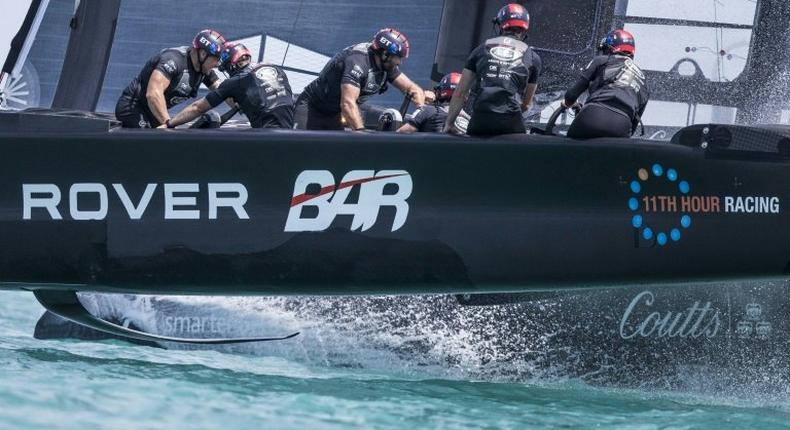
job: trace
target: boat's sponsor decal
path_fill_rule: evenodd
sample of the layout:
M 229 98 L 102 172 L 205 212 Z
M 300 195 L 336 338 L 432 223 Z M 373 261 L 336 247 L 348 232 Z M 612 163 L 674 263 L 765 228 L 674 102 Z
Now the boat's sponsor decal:
M 643 240 L 662 247 L 674 242 L 679 242 L 687 230 L 691 228 L 694 216 L 700 214 L 721 214 L 776 215 L 781 213 L 781 198 L 773 196 L 696 195 L 692 193 L 692 185 L 682 178 L 675 168 L 666 168 L 657 163 L 650 168 L 639 168 L 636 177 L 629 184 L 630 194 L 627 205 L 632 214 L 630 220 L 639 240 Z M 653 224 L 658 217 L 671 217 L 671 223 Z
M 169 316 L 164 319 L 165 330 L 165 334 L 169 335 L 184 334 L 213 334 L 222 336 L 227 334 L 231 326 L 227 320 L 223 318 L 188 316 Z
M 772 333 L 772 325 L 765 317 L 762 305 L 755 303 L 746 304 L 744 317 L 735 323 L 735 335 L 742 339 L 751 339 L 766 340 L 770 338 Z
M 111 207 L 118 207 L 109 203 L 111 198 L 117 199 L 124 209 L 124 214 L 132 220 L 138 220 L 146 216 L 162 218 L 168 220 L 194 220 L 206 218 L 210 220 L 218 219 L 221 215 L 225 217 L 234 216 L 240 219 L 250 219 L 245 207 L 248 197 L 248 191 L 242 183 L 210 183 L 206 184 L 192 183 L 149 183 L 141 195 L 130 195 L 125 186 L 118 182 L 109 186 L 99 183 L 77 183 L 69 186 L 66 202 L 59 185 L 48 183 L 22 184 L 22 216 L 24 220 L 40 219 L 63 220 L 65 214 L 69 219 L 79 221 L 106 220 Z M 162 200 L 163 212 L 154 213 L 147 210 L 153 198 Z M 207 207 L 199 207 L 197 197 L 203 193 L 207 201 Z
M 634 297 L 625 310 L 620 320 L 619 329 L 620 337 L 624 339 L 645 338 L 713 338 L 719 334 L 723 326 L 720 310 L 714 307 L 710 301 L 704 302 L 696 301 L 692 303 L 685 309 L 659 310 L 654 307 L 655 301 L 655 295 L 650 291 L 643 291 Z
M 351 230 L 366 231 L 375 225 L 382 207 L 394 207 L 396 213 L 390 231 L 396 231 L 404 225 L 408 217 L 409 207 L 407 200 L 411 194 L 413 186 L 411 175 L 403 170 L 357 170 L 348 172 L 338 184 L 333 174 L 325 170 L 308 170 L 300 173 L 296 179 L 289 212 L 284 231 L 289 232 L 322 231 L 328 229 L 338 215 L 352 215 Z M 356 203 L 346 202 L 354 186 L 359 186 L 359 195 Z M 306 214 L 305 207 L 312 207 L 311 214 Z
M 645 290 L 634 296 L 623 312 L 619 322 L 619 336 L 624 340 L 641 339 L 709 339 L 729 333 L 733 337 L 749 340 L 768 340 L 772 335 L 773 327 L 767 316 L 763 305 L 753 302 L 746 304 L 741 314 L 730 311 L 727 317 L 723 310 L 729 306 L 715 306 L 712 301 L 697 300 L 686 304 L 680 303 L 670 307 L 666 300 L 664 305 L 659 304 L 653 291 Z

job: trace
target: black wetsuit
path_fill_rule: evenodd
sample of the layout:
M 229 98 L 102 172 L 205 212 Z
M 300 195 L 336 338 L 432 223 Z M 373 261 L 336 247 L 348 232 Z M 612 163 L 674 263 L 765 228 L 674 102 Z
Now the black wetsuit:
M 569 102 L 576 101 L 584 91 L 589 91 L 589 97 L 569 129 L 568 136 L 574 138 L 619 137 L 630 137 L 636 129 L 649 99 L 649 90 L 644 73 L 639 69 L 630 57 L 621 55 L 609 55 L 607 56 L 596 56 L 584 70 L 575 85 L 566 92 L 565 100 Z
M 164 94 L 166 104 L 168 109 L 196 96 L 201 83 L 209 87 L 219 79 L 215 74 L 204 75 L 194 70 L 189 61 L 190 47 L 167 48 L 149 59 L 138 76 L 134 78 L 123 92 L 116 105 L 116 117 L 126 128 L 153 128 L 160 125 L 149 109 L 146 94 L 149 80 L 154 70 L 158 70 L 171 80 Z
M 448 116 L 449 109 L 448 104 L 434 104 L 430 105 L 425 105 L 415 111 L 407 123 L 417 129 L 418 132 L 430 132 L 437 133 L 441 132 Z
M 248 119 L 252 128 L 293 128 L 294 118 L 294 105 L 292 92 L 287 76 L 280 67 L 269 65 L 261 64 L 246 67 L 231 77 L 222 82 L 218 88 L 207 95 L 206 99 L 212 108 L 216 107 L 226 99 L 231 98 L 239 105 L 241 110 Z
M 444 126 L 449 113 L 449 103 L 437 103 L 435 104 L 425 105 L 419 109 L 415 110 L 412 116 L 406 123 L 417 129 L 418 132 L 425 132 L 438 133 L 442 132 Z M 455 121 L 456 130 L 461 133 L 466 133 L 468 122 L 468 116 L 462 111 Z
M 524 42 L 508 36 L 502 36 L 488 40 L 471 53 L 464 68 L 476 73 L 477 79 L 470 96 L 474 100 L 468 134 L 473 135 L 491 135 L 526 132 L 522 119 L 522 112 L 521 108 L 524 94 L 528 84 L 535 84 L 541 72 L 542 64 L 540 57 Z
M 402 74 L 398 68 L 390 72 L 378 69 L 375 65 L 373 54 L 369 51 L 370 43 L 361 43 L 344 49 L 333 57 L 327 64 L 316 79 L 307 86 L 297 100 L 296 113 L 297 127 L 302 129 L 317 130 L 343 130 L 343 125 L 341 121 L 341 84 L 349 84 L 360 88 L 360 95 L 357 102 L 361 104 L 373 95 L 383 93 L 387 88 L 389 84 Z

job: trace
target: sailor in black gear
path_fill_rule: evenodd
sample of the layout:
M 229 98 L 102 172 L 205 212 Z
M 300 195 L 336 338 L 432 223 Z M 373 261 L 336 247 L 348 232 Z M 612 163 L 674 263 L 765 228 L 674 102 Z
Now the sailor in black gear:
M 584 70 L 575 85 L 565 93 L 564 107 L 572 107 L 583 92 L 588 90 L 589 96 L 584 106 L 576 116 L 567 133 L 568 137 L 577 138 L 620 137 L 628 138 L 633 134 L 641 120 L 649 99 L 649 91 L 644 72 L 634 63 L 635 45 L 633 35 L 623 30 L 614 30 L 606 36 L 599 47 L 603 55 L 596 56 Z
M 195 36 L 191 47 L 187 46 L 166 49 L 149 59 L 138 76 L 134 78 L 123 92 L 116 105 L 115 113 L 118 120 L 122 122 L 122 126 L 128 128 L 154 128 L 166 123 L 170 118 L 168 109 L 196 96 L 201 83 L 210 88 L 217 86 L 219 78 L 212 70 L 217 66 L 225 41 L 222 35 L 213 30 L 203 30 Z
M 449 111 L 449 103 L 455 90 L 461 78 L 461 74 L 456 72 L 445 75 L 433 91 L 435 98 L 432 103 L 428 103 L 416 110 L 411 117 L 396 132 L 403 133 L 427 132 L 438 133 L 442 131 Z M 465 134 L 469 117 L 463 110 L 454 123 L 455 133 L 460 134 Z M 430 92 L 426 90 L 426 98 Z
M 508 4 L 501 9 L 494 20 L 499 29 L 500 36 L 486 41 L 471 53 L 462 74 L 462 78 L 452 99 L 444 131 L 451 132 L 452 126 L 460 112 L 468 95 L 472 100 L 472 111 L 467 133 L 473 136 L 479 136 L 526 132 L 522 118 L 522 112 L 528 110 L 537 88 L 537 81 L 542 69 L 541 59 L 524 41 L 529 25 L 529 15 L 525 8 L 518 4 Z
M 251 53 L 242 43 L 228 42 L 223 51 L 220 69 L 229 73 L 231 77 L 222 82 L 219 87 L 186 108 L 170 121 L 169 126 L 174 127 L 189 122 L 229 99 L 236 103 L 247 118 L 252 128 L 279 128 L 292 129 L 294 122 L 294 110 L 293 95 L 287 76 L 280 67 L 264 64 L 251 64 Z
M 398 31 L 387 27 L 379 31 L 370 43 L 363 43 L 348 47 L 337 54 L 330 60 L 315 80 L 307 86 L 297 100 L 296 113 L 297 128 L 312 130 L 342 130 L 347 127 L 353 130 L 362 130 L 364 126 L 358 105 L 364 103 L 371 95 L 384 93 L 390 83 L 409 96 L 418 107 L 424 104 L 423 90 L 398 69 L 402 59 L 408 58 L 410 47 L 407 37 Z

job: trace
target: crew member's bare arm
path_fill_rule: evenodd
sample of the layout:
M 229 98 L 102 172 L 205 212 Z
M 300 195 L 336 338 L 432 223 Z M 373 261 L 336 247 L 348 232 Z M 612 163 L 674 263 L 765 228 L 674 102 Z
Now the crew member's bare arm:
M 404 74 L 400 74 L 396 79 L 392 81 L 392 84 L 411 99 L 418 108 L 425 104 L 425 95 L 422 88 L 411 80 Z
M 533 84 L 527 84 L 523 97 L 522 102 L 521 110 L 524 112 L 528 111 L 531 105 L 537 89 L 537 83 Z
M 417 128 L 410 124 L 406 123 L 405 123 L 395 132 L 399 133 L 403 133 L 408 134 L 414 133 L 419 131 Z
M 448 115 L 443 131 L 445 133 L 451 132 L 453 125 L 461 111 L 473 83 L 477 77 L 473 71 L 465 68 L 462 73 L 461 79 L 451 99 Z
M 196 101 L 178 113 L 174 118 L 170 120 L 170 126 L 175 127 L 189 122 L 197 118 L 207 112 L 211 107 L 209 103 L 205 98 L 201 98 L 200 100 Z
M 358 130 L 364 128 L 364 124 L 362 118 L 357 102 L 360 94 L 360 88 L 350 84 L 341 84 L 341 110 L 347 126 L 353 130 Z
M 146 97 L 149 109 L 155 118 L 160 124 L 164 124 L 169 118 L 169 114 L 167 109 L 167 105 L 164 94 L 171 81 L 165 74 L 158 70 L 154 70 L 151 75 L 147 86 Z

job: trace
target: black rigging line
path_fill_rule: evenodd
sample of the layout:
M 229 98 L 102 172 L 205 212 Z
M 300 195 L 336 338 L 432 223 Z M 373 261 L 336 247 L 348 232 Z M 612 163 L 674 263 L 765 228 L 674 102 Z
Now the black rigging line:
M 304 4 L 304 0 L 300 0 L 295 20 L 294 20 L 291 31 L 289 37 L 287 41 L 286 49 L 281 62 L 281 66 L 284 66 L 285 61 L 292 42 L 296 27 L 300 18 Z

